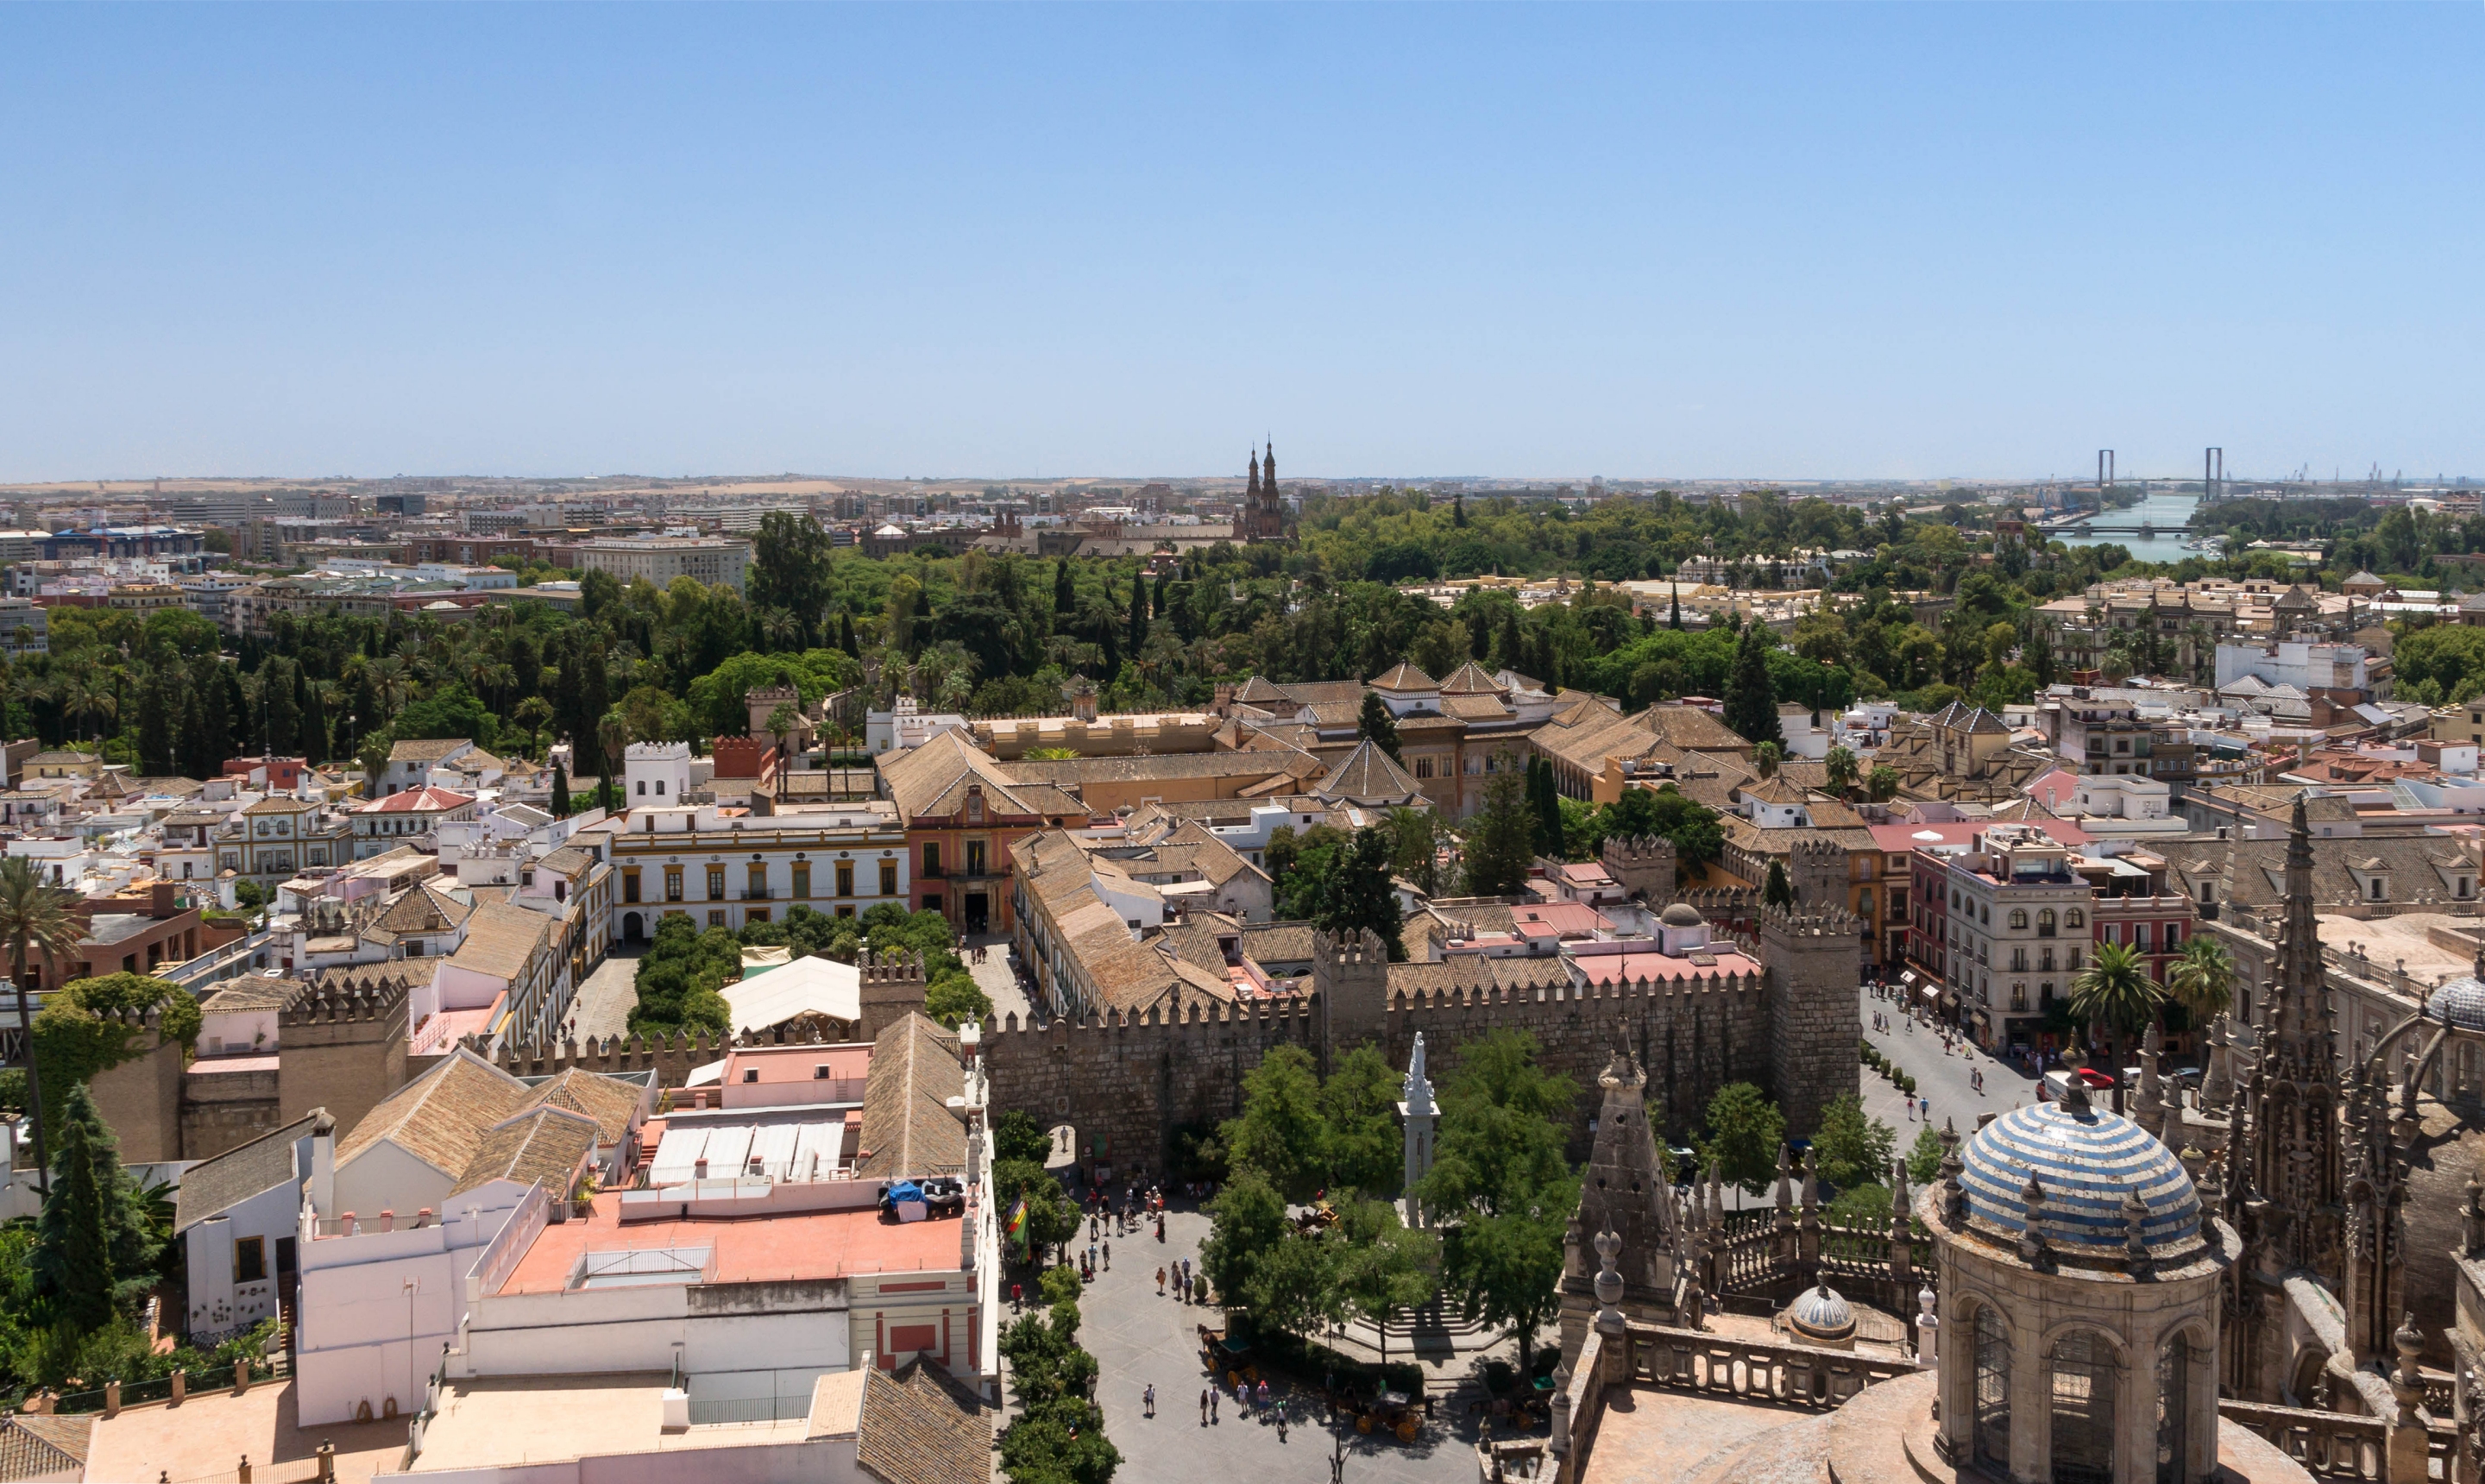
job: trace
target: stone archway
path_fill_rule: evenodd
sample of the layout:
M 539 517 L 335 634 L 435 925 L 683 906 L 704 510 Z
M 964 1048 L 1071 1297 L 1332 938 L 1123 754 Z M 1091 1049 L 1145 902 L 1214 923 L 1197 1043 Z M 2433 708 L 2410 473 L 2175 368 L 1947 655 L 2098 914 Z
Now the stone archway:
M 622 936 L 626 943 L 638 943 L 645 941 L 645 935 L 642 915 L 637 912 L 625 913 L 622 921 Z

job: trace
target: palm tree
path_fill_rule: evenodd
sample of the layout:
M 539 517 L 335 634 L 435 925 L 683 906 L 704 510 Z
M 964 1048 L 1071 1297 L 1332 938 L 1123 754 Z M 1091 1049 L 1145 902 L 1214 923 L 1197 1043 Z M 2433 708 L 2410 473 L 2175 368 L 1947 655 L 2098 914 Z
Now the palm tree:
M 1774 776 L 1783 754 L 1779 743 L 1761 742 L 1757 745 L 1754 751 L 1754 760 L 1760 777 L 1765 780 Z
M 2204 1027 L 2215 1018 L 2226 1013 L 2232 1002 L 2235 974 L 2234 964 L 2221 942 L 2212 937 L 2195 936 L 2186 942 L 2167 976 L 2166 989 L 2172 1000 L 2182 1005 L 2196 1027 Z
M 2134 948 L 2116 943 L 2100 944 L 2092 960 L 2072 982 L 2068 1007 L 2073 1016 L 2106 1036 L 2109 1057 L 2116 1073 L 2113 1109 L 2118 1113 L 2123 1111 L 2124 1089 L 2118 1075 L 2125 1037 L 2136 1033 L 2155 1019 L 2165 994 L 2148 976 L 2144 962 Z
M 1900 776 L 1895 768 L 1887 764 L 1876 764 L 1867 777 L 1867 790 L 1869 798 L 1877 803 L 1887 803 L 1895 796 L 1900 784 Z
M 51 959 L 65 956 L 84 936 L 84 924 L 68 911 L 71 893 L 44 885 L 35 865 L 29 858 L 12 857 L 0 863 L 0 941 L 8 947 L 14 975 L 14 992 L 34 1134 L 38 1188 L 48 1193 L 48 1168 L 40 1080 L 35 1063 L 33 1011 L 28 979 L 29 950 L 39 950 Z
M 1853 752 L 1844 746 L 1832 746 L 1825 756 L 1826 781 L 1831 790 L 1842 798 L 1846 797 L 1855 786 L 1859 776 L 1859 763 Z
M 406 669 L 404 660 L 395 655 L 385 655 L 369 663 L 366 668 L 385 712 L 393 714 L 396 709 Z M 373 718 L 369 720 L 373 730 L 385 724 L 385 718 Z

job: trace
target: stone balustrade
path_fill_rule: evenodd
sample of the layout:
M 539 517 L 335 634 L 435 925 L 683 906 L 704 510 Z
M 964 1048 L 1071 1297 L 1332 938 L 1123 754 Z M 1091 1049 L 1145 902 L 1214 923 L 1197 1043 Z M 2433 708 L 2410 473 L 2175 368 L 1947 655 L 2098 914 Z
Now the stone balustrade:
M 2386 1476 L 2389 1424 L 2373 1416 L 2228 1400 L 2220 1401 L 2221 1419 L 2249 1429 L 2284 1452 L 2316 1477 L 2379 1481 Z
M 1737 1338 L 1668 1327 L 1632 1324 L 1625 1327 L 1621 1373 L 1633 1383 L 1796 1407 L 1824 1408 L 1840 1405 L 1870 1385 L 1916 1372 L 1911 1362 L 1792 1343 Z

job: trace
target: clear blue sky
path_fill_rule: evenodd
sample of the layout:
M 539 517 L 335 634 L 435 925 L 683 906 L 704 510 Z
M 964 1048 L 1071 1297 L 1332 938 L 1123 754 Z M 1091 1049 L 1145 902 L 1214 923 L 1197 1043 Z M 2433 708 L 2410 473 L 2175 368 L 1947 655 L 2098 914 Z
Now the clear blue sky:
M 2112 445 L 2127 473 L 2197 472 L 2201 445 L 2223 443 L 2234 473 L 2485 470 L 2482 6 L 2416 7 L 1246 8 L 0 8 L 0 479 L 276 474 L 802 472 L 1012 477 L 1239 472 L 1247 442 L 1273 433 L 1289 476 L 2071 476 Z

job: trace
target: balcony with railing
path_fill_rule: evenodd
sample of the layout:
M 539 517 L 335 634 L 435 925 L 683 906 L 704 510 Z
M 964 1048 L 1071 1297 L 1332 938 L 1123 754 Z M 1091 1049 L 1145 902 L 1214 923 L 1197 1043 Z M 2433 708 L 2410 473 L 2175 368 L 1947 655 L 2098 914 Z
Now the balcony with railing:
M 770 887 L 750 887 L 741 892 L 741 899 L 745 901 L 768 901 L 774 899 L 775 893 Z

